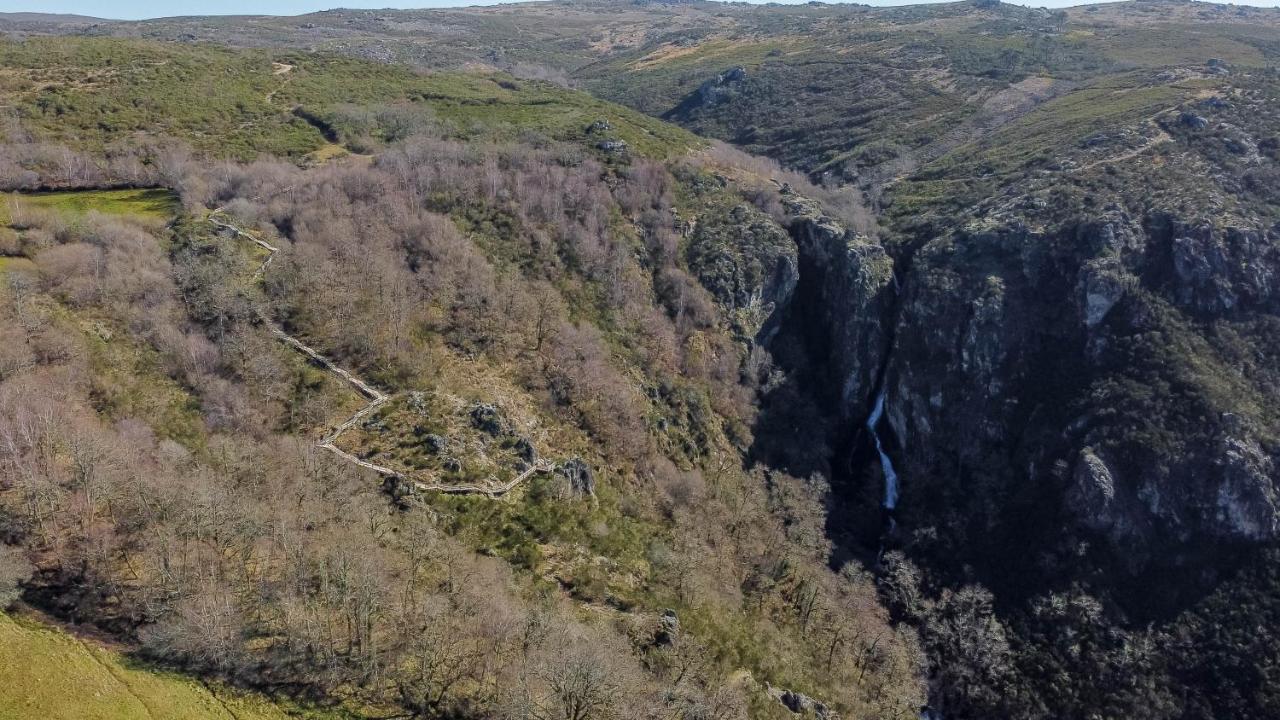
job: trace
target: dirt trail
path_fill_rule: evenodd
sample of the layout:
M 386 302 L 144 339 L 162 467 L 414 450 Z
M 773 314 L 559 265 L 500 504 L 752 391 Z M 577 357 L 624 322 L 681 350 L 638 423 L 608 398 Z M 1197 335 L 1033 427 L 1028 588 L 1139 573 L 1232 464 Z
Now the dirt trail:
M 328 434 L 317 445 L 360 467 L 373 471 L 383 476 L 409 482 L 418 491 L 436 491 L 453 494 L 481 494 L 496 497 L 506 494 L 536 472 L 550 472 L 554 464 L 540 459 L 509 482 L 485 487 L 474 485 L 446 485 L 426 483 L 409 478 L 399 471 L 361 459 L 337 447 L 336 442 L 339 437 L 371 414 L 391 398 L 354 374 L 340 367 L 313 348 L 287 333 L 261 310 L 256 309 L 257 316 L 276 338 L 324 368 L 350 386 L 370 402 Z M 254 273 L 255 278 L 261 277 L 274 259 L 279 249 L 252 233 L 216 217 L 224 208 L 215 208 L 207 219 L 213 226 L 230 231 L 234 235 L 251 241 L 269 253 L 267 257 Z
M 277 62 L 272 62 L 272 74 L 273 76 L 282 78 L 280 85 L 275 89 L 268 92 L 265 96 L 265 101 L 269 104 L 273 103 L 275 95 L 293 78 L 290 74 L 294 69 L 295 65 Z

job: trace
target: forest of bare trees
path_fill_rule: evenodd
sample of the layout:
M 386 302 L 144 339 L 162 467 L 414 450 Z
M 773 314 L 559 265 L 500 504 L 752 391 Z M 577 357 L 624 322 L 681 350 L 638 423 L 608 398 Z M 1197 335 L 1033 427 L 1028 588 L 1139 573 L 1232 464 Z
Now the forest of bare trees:
M 734 718 L 761 704 L 765 682 L 798 682 L 852 713 L 906 717 L 920 701 L 917 650 L 907 630 L 890 628 L 869 578 L 853 564 L 836 574 L 827 568 L 823 484 L 743 465 L 763 358 L 734 334 L 715 300 L 686 269 L 676 205 L 677 181 L 664 164 L 639 159 L 613 168 L 569 145 L 477 145 L 419 136 L 388 148 L 369 163 L 339 163 L 308 170 L 267 158 L 248 165 L 193 162 L 177 147 L 155 153 L 135 172 L 128 163 L 84 164 L 45 150 L 6 156 L 7 187 L 165 183 L 179 193 L 184 211 L 171 225 L 94 215 L 74 221 L 52 213 L 16 212 L 11 254 L 31 261 L 0 286 L 0 334 L 0 601 L 16 596 L 61 617 L 111 630 L 151 659 L 281 693 L 330 701 L 342 699 L 414 717 L 609 718 L 636 717 Z M 546 580 L 552 570 L 534 560 L 517 567 L 477 552 L 459 515 L 417 499 L 401 510 L 365 473 L 314 447 L 307 433 L 326 427 L 347 400 L 271 339 L 257 320 L 258 307 L 318 348 L 390 390 L 442 387 L 465 395 L 487 390 L 454 369 L 461 364 L 503 377 L 543 420 L 549 440 L 587 458 L 609 486 L 605 506 L 552 493 L 564 516 L 606 539 L 610 526 L 645 528 L 642 577 L 649 605 L 619 607 L 600 592 L 587 611 Z M 260 287 L 252 281 L 252 250 L 199 219 L 217 206 L 282 248 Z M 668 602 L 691 614 L 677 637 L 664 633 L 657 612 Z M 568 532 L 540 539 L 547 548 L 575 545 Z

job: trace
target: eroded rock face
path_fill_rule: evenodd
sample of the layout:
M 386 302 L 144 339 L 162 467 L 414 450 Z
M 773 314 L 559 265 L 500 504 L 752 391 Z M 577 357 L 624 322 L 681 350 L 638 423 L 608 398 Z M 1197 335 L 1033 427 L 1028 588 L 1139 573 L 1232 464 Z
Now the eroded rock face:
M 571 493 L 577 496 L 594 496 L 595 478 L 591 468 L 582 458 L 572 458 L 558 465 L 557 472 L 565 478 Z
M 1086 328 L 1092 329 L 1104 321 L 1111 310 L 1125 295 L 1128 285 L 1128 276 L 1118 258 L 1108 257 L 1092 260 L 1086 263 L 1080 274 L 1079 290 L 1082 319 Z
M 951 491 L 968 496 L 962 477 L 956 477 L 957 462 L 963 467 L 990 467 L 992 455 L 998 457 L 1010 436 L 1020 433 L 1018 418 L 1023 412 L 1023 384 L 1052 382 L 1051 368 L 1042 378 L 1029 376 L 1027 345 L 1043 328 L 1035 307 L 1026 298 L 1042 291 L 1057 291 L 1064 300 L 1074 291 L 1058 269 L 1037 278 L 1046 259 L 1022 256 L 1044 238 L 1017 226 L 1005 228 L 976 228 L 928 243 L 917 252 L 911 272 L 903 277 L 902 298 L 893 323 L 894 346 L 887 362 L 886 381 L 891 424 L 905 456 L 898 473 L 904 478 L 904 492 L 914 493 L 908 478 L 924 473 L 952 479 Z M 980 513 L 994 513 L 994 508 L 982 507 Z
M 1274 230 L 1186 221 L 1159 212 L 1138 219 L 1112 207 L 1090 221 L 1038 228 L 998 215 L 920 244 L 896 280 L 893 261 L 879 244 L 847 233 L 801 200 L 793 202 L 800 274 L 791 317 L 826 335 L 824 362 L 850 418 L 860 422 L 882 371 L 903 496 L 898 506 L 910 525 L 944 527 L 943 534 L 982 563 L 1028 543 L 1050 554 L 1074 537 L 1104 538 L 1134 573 L 1181 563 L 1186 556 L 1210 563 L 1215 547 L 1280 539 L 1280 447 L 1273 418 L 1260 407 L 1275 400 L 1277 346 L 1252 325 L 1236 334 L 1230 323 L 1261 323 L 1280 332 L 1280 237 Z
M 742 203 L 723 212 L 700 218 L 689 235 L 686 259 L 699 281 L 728 313 L 743 337 L 756 338 L 777 328 L 775 324 L 765 327 L 768 320 L 778 315 L 775 311 L 789 301 L 798 280 L 796 247 L 786 232 L 763 213 Z
M 1266 452 L 1256 440 L 1226 435 L 1219 442 L 1215 465 L 1221 474 L 1221 482 L 1217 489 L 1216 510 L 1211 517 L 1218 526 L 1218 531 L 1249 541 L 1272 540 L 1280 536 L 1280 493 L 1277 489 L 1280 479 L 1277 473 L 1277 459 Z
M 1088 447 L 1080 451 L 1067 495 L 1067 503 L 1084 524 L 1095 530 L 1104 531 L 1112 529 L 1116 523 L 1116 496 L 1115 481 L 1107 464 Z
M 1175 301 L 1180 305 L 1200 315 L 1223 315 L 1238 311 L 1261 310 L 1274 313 L 1280 309 L 1280 234 L 1273 230 L 1233 227 L 1219 228 L 1207 223 L 1188 224 L 1168 217 L 1158 217 L 1153 225 L 1153 231 L 1167 238 L 1172 273 L 1169 279 Z
M 868 408 L 891 342 L 889 323 L 895 301 L 894 264 L 884 247 L 872 238 L 850 231 L 822 212 L 818 204 L 794 194 L 788 194 L 783 197 L 793 218 L 790 230 L 798 250 L 799 276 L 795 291 L 788 303 L 792 313 L 792 322 L 804 324 L 810 337 L 816 337 L 817 361 L 824 367 L 838 404 L 848 418 L 861 418 Z

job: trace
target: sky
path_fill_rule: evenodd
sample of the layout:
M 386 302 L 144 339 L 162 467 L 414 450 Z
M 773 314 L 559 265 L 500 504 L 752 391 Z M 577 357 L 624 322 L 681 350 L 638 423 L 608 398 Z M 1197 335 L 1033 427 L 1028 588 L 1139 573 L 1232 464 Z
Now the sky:
M 68 13 L 115 19 L 137 19 L 183 15 L 242 14 L 295 15 L 336 7 L 357 8 L 412 8 L 453 7 L 466 5 L 495 4 L 496 0 L 342 0 L 0 0 L 0 12 L 29 12 Z M 1083 4 L 1089 0 L 1014 0 L 1020 4 L 1035 6 L 1060 7 Z M 1249 0 L 1235 3 L 1267 7 L 1280 7 L 1280 0 Z M 871 5 L 895 5 L 908 4 L 914 0 L 860 0 Z

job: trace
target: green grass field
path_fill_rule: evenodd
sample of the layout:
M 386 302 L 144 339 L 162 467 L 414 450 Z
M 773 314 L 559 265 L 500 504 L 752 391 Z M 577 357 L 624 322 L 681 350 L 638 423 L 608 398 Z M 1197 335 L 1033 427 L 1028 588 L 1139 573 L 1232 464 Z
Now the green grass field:
M 0 613 L 0 689 L 0 720 L 223 720 L 284 720 L 288 718 L 310 718 L 314 720 L 335 720 L 346 715 L 277 704 L 263 697 L 212 684 L 206 684 L 178 674 L 145 668 L 121 654 L 92 644 L 35 621 Z
M 124 215 L 147 219 L 165 220 L 172 216 L 177 208 L 177 199 L 169 190 L 153 189 L 100 190 L 90 191 L 67 191 L 40 193 L 6 194 L 0 195 L 0 225 L 9 225 L 12 208 L 18 205 L 33 209 L 77 215 L 82 215 L 92 211 L 110 215 Z

